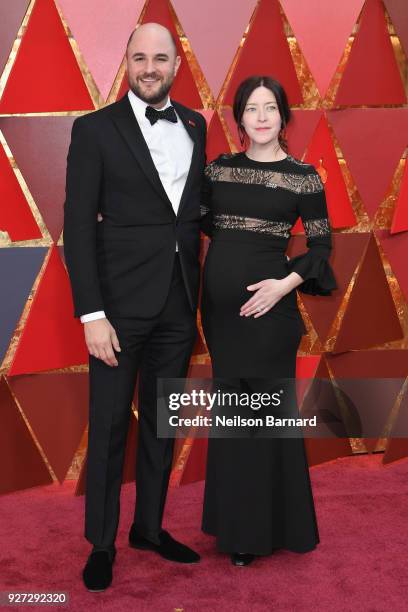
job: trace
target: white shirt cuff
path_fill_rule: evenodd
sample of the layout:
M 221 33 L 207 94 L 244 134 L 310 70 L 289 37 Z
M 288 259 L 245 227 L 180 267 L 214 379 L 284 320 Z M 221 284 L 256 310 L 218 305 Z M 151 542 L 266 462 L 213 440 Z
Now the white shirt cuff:
M 105 312 L 103 311 L 98 311 L 96 312 L 90 313 L 80 316 L 80 320 L 83 324 L 84 323 L 100 319 L 106 318 Z

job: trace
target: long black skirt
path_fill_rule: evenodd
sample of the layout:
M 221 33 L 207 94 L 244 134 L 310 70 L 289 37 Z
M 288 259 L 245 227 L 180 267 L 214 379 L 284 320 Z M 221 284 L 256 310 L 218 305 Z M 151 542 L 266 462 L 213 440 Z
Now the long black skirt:
M 279 548 L 300 552 L 312 551 L 319 541 L 319 536 L 304 441 L 303 437 L 265 437 L 265 433 L 250 429 L 232 436 L 230 431 L 223 437 L 209 436 L 202 528 L 204 532 L 215 536 L 218 550 L 229 553 L 238 552 L 266 555 Z M 269 386 L 275 389 L 278 380 L 294 381 L 296 376 L 296 356 L 304 329 L 297 306 L 295 290 L 283 298 L 266 314 L 256 319 L 239 316 L 240 307 L 252 294 L 245 287 L 266 278 L 282 278 L 287 275 L 286 258 L 283 252 L 273 252 L 260 241 L 235 241 L 212 240 L 207 256 L 204 269 L 202 302 L 201 307 L 203 328 L 211 358 L 214 378 L 219 382 L 218 389 L 234 386 L 262 392 Z M 291 403 L 296 403 L 296 396 L 289 394 Z M 297 412 L 297 406 L 293 405 L 288 410 Z

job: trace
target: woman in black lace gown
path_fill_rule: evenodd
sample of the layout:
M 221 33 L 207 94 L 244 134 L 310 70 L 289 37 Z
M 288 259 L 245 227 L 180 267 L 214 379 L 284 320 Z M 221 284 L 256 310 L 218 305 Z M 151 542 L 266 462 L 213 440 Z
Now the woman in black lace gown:
M 236 93 L 233 110 L 241 135 L 249 144 L 243 153 L 221 155 L 206 166 L 203 189 L 202 229 L 211 239 L 204 267 L 201 310 L 203 329 L 211 357 L 214 379 L 223 381 L 224 389 L 265 390 L 281 377 L 295 380 L 296 355 L 302 336 L 306 331 L 297 303 L 296 288 L 307 294 L 329 295 L 337 285 L 328 260 L 331 250 L 331 233 L 323 184 L 314 166 L 302 162 L 287 154 L 283 133 L 291 115 L 284 90 L 276 80 L 268 77 L 252 77 L 242 82 Z M 320 542 L 303 437 L 276 438 L 246 433 L 233 437 L 209 437 L 207 468 L 202 525 L 203 532 L 216 536 L 217 549 L 230 554 L 234 565 L 247 565 L 258 555 L 267 555 L 280 548 L 301 552 L 311 551 Z M 308 251 L 289 260 L 285 255 L 293 226 L 300 215 L 307 239 Z

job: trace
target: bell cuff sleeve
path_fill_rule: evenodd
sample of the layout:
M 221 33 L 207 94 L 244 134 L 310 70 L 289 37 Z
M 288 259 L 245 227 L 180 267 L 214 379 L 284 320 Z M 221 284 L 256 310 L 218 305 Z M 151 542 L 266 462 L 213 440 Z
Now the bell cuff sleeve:
M 297 256 L 291 259 L 288 263 L 288 268 L 289 272 L 297 272 L 305 281 L 296 287 L 300 291 L 305 294 L 326 296 L 331 294 L 332 290 L 337 288 L 336 280 L 332 269 L 326 258 L 318 256 L 314 256 L 308 253 Z
M 289 273 L 294 272 L 298 273 L 304 280 L 296 289 L 305 294 L 327 296 L 337 287 L 336 278 L 329 262 L 329 258 L 332 250 L 332 237 L 327 208 L 326 198 L 323 184 L 318 173 L 313 166 L 313 172 L 305 177 L 305 184 L 298 198 L 297 208 L 305 230 L 307 251 L 290 259 L 287 263 Z

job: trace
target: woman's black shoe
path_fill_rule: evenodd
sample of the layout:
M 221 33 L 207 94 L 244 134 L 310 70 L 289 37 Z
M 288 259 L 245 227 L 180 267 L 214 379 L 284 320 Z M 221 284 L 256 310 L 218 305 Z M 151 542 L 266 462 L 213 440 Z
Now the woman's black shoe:
M 112 552 L 105 550 L 98 550 L 91 553 L 85 566 L 83 572 L 83 580 L 86 587 L 89 591 L 95 592 L 104 591 L 112 583 L 112 567 L 116 554 L 116 550 Z
M 254 554 L 246 553 L 234 553 L 232 554 L 231 555 L 231 561 L 233 565 L 238 566 L 244 566 L 248 565 L 254 560 L 255 556 Z

